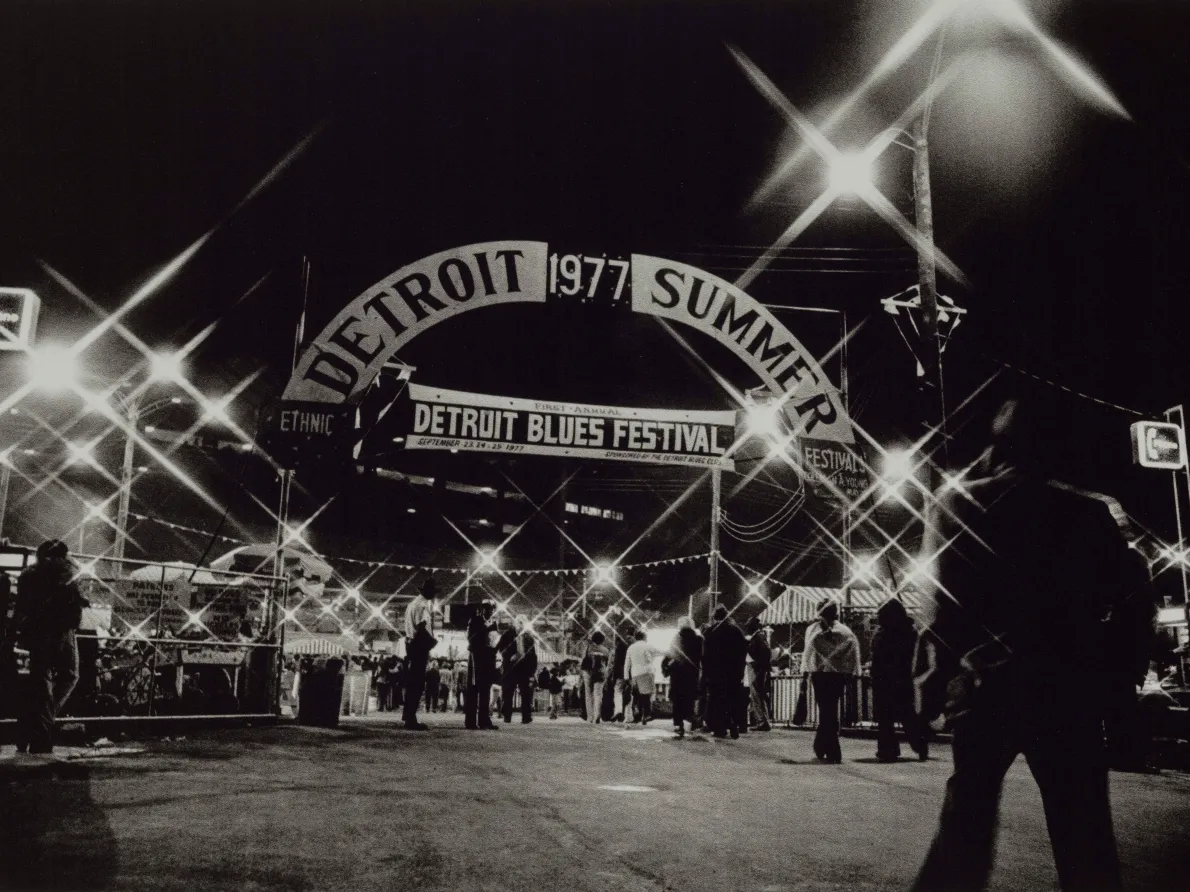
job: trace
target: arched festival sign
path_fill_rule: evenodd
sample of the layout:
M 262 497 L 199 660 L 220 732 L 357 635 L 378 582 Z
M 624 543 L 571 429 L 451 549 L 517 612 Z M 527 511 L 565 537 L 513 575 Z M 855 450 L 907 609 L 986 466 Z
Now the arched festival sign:
M 731 283 L 689 265 L 641 254 L 624 259 L 551 253 L 545 242 L 499 241 L 469 245 L 434 254 L 399 269 L 349 302 L 304 350 L 285 390 L 277 432 L 329 440 L 343 432 L 342 408 L 356 405 L 386 364 L 414 338 L 439 323 L 470 310 L 514 303 L 543 303 L 550 297 L 608 298 L 613 302 L 630 301 L 631 311 L 688 326 L 714 339 L 740 358 L 775 397 L 782 399 L 791 435 L 834 444 L 852 444 L 855 437 L 838 392 L 813 356 L 764 306 Z M 607 407 L 444 391 L 424 385 L 410 385 L 415 414 L 406 447 L 548 454 L 698 465 L 731 464 L 724 452 L 733 440 L 736 413 Z

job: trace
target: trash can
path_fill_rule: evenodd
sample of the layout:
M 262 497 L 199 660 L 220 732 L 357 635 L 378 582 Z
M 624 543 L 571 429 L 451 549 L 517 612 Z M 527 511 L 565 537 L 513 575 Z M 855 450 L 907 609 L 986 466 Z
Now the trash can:
M 298 720 L 299 724 L 331 728 L 338 727 L 344 680 L 343 661 L 338 659 L 329 659 L 324 664 L 303 669 L 300 676 L 298 700 Z

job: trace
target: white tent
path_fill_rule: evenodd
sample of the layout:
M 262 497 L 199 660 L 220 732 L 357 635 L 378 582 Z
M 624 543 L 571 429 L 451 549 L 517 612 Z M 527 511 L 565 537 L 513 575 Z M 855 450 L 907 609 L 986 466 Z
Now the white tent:
M 307 597 L 321 597 L 326 584 L 333 576 L 333 570 L 330 565 L 315 555 L 289 547 L 281 548 L 284 574 L 289 578 L 292 589 Z M 242 572 L 253 572 L 268 574 L 273 572 L 273 560 L 277 550 L 274 545 L 254 544 L 235 548 L 210 563 L 213 569 L 228 570 L 235 566 Z
M 230 586 L 243 584 L 244 578 L 227 573 L 214 573 L 210 569 L 198 567 L 178 561 L 161 564 L 146 565 L 133 570 L 129 575 L 130 579 L 149 582 L 172 581 L 180 578 L 185 579 L 195 585 L 217 585 Z

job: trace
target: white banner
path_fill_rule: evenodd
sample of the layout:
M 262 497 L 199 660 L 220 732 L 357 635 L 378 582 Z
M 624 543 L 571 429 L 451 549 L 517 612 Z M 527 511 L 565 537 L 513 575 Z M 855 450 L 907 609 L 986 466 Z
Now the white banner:
M 732 411 L 703 411 L 601 406 L 475 394 L 411 384 L 409 388 L 413 406 L 413 424 L 405 446 L 412 448 L 550 455 L 662 464 L 733 468 L 733 462 L 725 457 L 733 444 L 736 416 Z

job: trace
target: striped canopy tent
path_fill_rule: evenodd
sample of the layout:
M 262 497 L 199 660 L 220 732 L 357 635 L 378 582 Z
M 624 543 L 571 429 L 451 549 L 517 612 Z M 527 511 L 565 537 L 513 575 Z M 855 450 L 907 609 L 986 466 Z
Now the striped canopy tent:
M 816 619 L 818 605 L 824 599 L 829 598 L 842 605 L 844 601 L 843 590 L 826 587 L 790 586 L 759 615 L 760 622 L 770 625 L 809 623 Z M 851 607 L 862 610 L 875 610 L 891 597 L 884 590 L 853 587 L 851 591 Z M 900 599 L 910 612 L 918 610 L 922 607 L 923 595 L 915 589 L 907 587 L 900 592 Z
M 782 594 L 773 600 L 765 610 L 761 612 L 758 618 L 763 625 L 781 625 L 813 622 L 817 617 L 817 606 L 825 597 L 841 601 L 841 592 L 837 589 L 825 587 L 789 586 Z
M 285 654 L 340 656 L 356 653 L 359 649 L 355 639 L 340 635 L 301 634 L 286 637 L 284 649 Z

